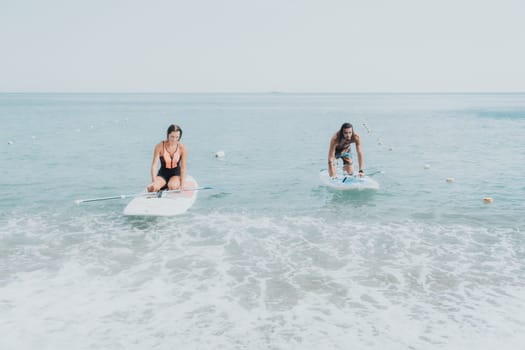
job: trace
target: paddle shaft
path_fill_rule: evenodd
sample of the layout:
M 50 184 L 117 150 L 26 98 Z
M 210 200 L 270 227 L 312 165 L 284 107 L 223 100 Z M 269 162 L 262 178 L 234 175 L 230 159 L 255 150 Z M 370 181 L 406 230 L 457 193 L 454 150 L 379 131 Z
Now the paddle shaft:
M 76 204 L 89 202 L 104 201 L 109 200 L 122 199 L 140 196 L 147 195 L 151 195 L 155 194 L 160 197 L 164 193 L 174 193 L 186 191 L 193 191 L 211 189 L 213 188 L 209 186 L 205 186 L 203 187 L 199 187 L 190 189 L 178 190 L 168 190 L 156 192 L 148 192 L 137 194 L 124 194 L 116 196 L 104 197 L 85 199 L 74 200 Z

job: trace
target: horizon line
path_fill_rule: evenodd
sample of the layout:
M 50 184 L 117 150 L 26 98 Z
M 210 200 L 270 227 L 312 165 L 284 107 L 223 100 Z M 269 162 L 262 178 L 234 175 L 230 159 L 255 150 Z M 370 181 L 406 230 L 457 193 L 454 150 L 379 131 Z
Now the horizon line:
M 275 94 L 273 95 L 286 94 L 290 95 L 313 94 L 347 95 L 356 94 L 354 95 L 363 94 L 393 94 L 460 94 L 524 94 L 525 90 L 521 91 L 428 91 L 424 92 L 406 91 L 391 92 L 385 91 L 346 92 L 332 92 L 310 91 L 300 92 L 275 90 L 275 91 L 242 92 L 238 91 L 223 92 L 207 91 L 158 91 L 154 92 L 142 91 L 0 91 L 0 94 L 248 94 Z

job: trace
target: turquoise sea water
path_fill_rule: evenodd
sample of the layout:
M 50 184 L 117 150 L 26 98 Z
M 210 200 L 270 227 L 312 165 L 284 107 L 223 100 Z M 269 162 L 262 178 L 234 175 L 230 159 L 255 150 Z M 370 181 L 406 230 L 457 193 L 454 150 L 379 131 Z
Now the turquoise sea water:
M 408 349 L 519 348 L 525 340 L 525 218 L 525 180 L 525 94 L 0 94 L 0 324 L 2 349 L 177 349 Z M 171 218 L 126 218 L 121 213 L 128 199 L 75 205 L 75 199 L 139 193 L 148 182 L 153 146 L 165 137 L 165 130 L 170 123 L 180 124 L 189 154 L 188 170 L 201 185 L 215 188 L 200 192 L 196 204 L 183 216 Z M 347 120 L 363 138 L 366 170 L 382 187 L 376 192 L 339 192 L 320 185 L 319 170 L 326 167 L 329 138 Z M 216 151 L 224 151 L 225 158 L 215 158 Z M 485 197 L 493 198 L 493 203 L 483 203 Z

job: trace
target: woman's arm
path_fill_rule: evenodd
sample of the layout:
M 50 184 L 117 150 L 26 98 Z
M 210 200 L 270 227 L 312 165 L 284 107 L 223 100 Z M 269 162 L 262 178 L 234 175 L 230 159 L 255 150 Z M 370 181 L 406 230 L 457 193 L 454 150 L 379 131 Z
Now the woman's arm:
M 186 173 L 186 169 L 187 153 L 186 147 L 182 144 L 180 144 L 181 150 L 180 172 L 180 189 L 182 190 L 184 189 L 184 185 Z
M 157 144 L 154 149 L 153 160 L 152 159 L 151 170 L 151 181 L 154 182 L 157 175 L 157 167 L 159 159 L 160 152 L 159 151 L 160 144 Z

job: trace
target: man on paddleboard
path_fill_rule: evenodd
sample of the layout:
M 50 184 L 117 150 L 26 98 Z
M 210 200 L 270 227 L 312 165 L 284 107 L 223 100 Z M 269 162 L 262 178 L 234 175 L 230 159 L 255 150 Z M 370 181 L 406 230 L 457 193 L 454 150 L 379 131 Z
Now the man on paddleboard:
M 170 190 L 183 190 L 186 170 L 186 158 L 187 154 L 185 146 L 180 141 L 182 134 L 182 129 L 177 125 L 171 124 L 167 130 L 167 139 L 159 143 L 155 146 L 151 169 L 151 177 L 152 181 L 147 187 L 148 192 L 156 192 L 166 187 Z M 160 168 L 157 173 L 157 167 L 160 160 Z
M 332 178 L 336 177 L 336 165 L 335 163 L 336 159 L 343 159 L 343 169 L 345 173 L 352 175 L 353 173 L 353 162 L 351 150 L 351 144 L 354 142 L 358 158 L 359 176 L 364 176 L 363 163 L 363 156 L 360 137 L 357 133 L 354 132 L 352 124 L 348 123 L 343 123 L 339 131 L 334 134 L 331 139 L 328 156 L 328 166 L 329 176 Z

